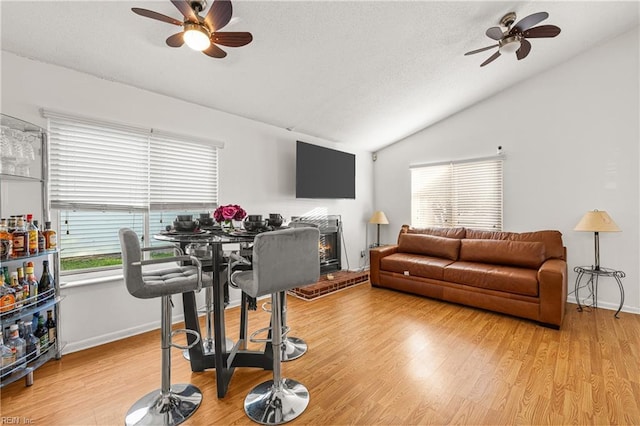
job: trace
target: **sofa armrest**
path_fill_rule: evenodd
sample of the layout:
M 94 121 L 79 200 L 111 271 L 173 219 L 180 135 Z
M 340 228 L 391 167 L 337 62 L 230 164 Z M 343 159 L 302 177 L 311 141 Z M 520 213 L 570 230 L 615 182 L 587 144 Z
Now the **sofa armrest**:
M 566 261 L 559 259 L 549 259 L 540 266 L 537 274 L 539 283 L 540 313 L 540 322 L 546 324 L 560 327 L 564 318 L 567 295 L 567 265 Z
M 370 281 L 372 285 L 377 286 L 380 282 L 379 278 L 380 266 L 381 259 L 392 254 L 396 253 L 398 249 L 398 245 L 391 245 L 387 246 L 377 247 L 370 249 Z

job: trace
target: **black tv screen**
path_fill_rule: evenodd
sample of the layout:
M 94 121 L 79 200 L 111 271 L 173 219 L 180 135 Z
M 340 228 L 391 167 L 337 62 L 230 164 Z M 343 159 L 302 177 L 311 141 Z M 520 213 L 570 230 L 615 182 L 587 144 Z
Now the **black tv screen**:
M 355 155 L 303 142 L 297 140 L 296 159 L 296 198 L 339 199 L 355 199 Z

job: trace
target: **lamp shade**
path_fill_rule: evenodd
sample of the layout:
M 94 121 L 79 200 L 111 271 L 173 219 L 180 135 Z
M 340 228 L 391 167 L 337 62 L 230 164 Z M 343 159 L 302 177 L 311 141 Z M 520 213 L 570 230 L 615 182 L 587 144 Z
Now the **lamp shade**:
M 380 211 L 375 211 L 373 215 L 369 221 L 369 223 L 374 224 L 389 224 L 389 222 L 384 212 Z
M 620 232 L 621 230 L 608 214 L 604 211 L 593 210 L 586 213 L 579 222 L 574 229 L 574 231 L 603 232 Z

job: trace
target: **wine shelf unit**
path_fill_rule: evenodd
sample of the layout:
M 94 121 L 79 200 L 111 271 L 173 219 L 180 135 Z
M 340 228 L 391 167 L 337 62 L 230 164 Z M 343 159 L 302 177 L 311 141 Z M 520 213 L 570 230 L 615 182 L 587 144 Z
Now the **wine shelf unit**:
M 31 353 L 9 365 L 2 366 L 0 370 L 0 389 L 24 377 L 26 386 L 33 384 L 33 372 L 38 368 L 51 359 L 60 359 L 63 346 L 60 339 L 60 303 L 63 298 L 60 294 L 59 257 L 59 250 L 50 250 L 31 255 L 5 259 L 0 259 L 0 266 L 8 266 L 10 270 L 14 270 L 30 259 L 37 271 L 44 260 L 48 259 L 55 286 L 47 292 L 23 300 L 11 309 L 0 313 L 0 332 L 4 333 L 5 327 L 22 319 L 26 321 L 31 320 L 36 312 L 45 313 L 49 310 L 53 311 L 56 327 L 53 343 L 40 348 L 40 354 Z M 29 165 L 28 172 L 23 175 L 8 173 L 3 168 L 0 172 L 0 217 L 4 218 L 29 211 L 35 212 L 40 211 L 40 215 L 33 217 L 41 219 L 42 224 L 49 220 L 48 173 L 48 141 L 45 129 L 14 117 L 0 114 L 0 123 L 4 130 L 9 129 L 37 136 L 34 159 Z M 28 191 L 30 195 L 29 202 L 37 203 L 37 207 L 23 205 L 24 193 Z M 32 324 L 35 330 L 36 324 Z M 15 200 L 17 194 L 19 199 Z

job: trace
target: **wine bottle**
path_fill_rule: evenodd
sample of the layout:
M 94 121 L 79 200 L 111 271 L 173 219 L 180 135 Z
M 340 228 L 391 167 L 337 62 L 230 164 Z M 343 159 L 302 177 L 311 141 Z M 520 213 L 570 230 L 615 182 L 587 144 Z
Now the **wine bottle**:
M 38 325 L 34 334 L 38 339 L 39 337 L 40 343 L 41 351 L 45 350 L 49 346 L 48 335 L 48 331 L 46 327 L 44 317 L 40 316 L 38 318 Z
M 48 309 L 47 314 L 47 319 L 45 323 L 46 328 L 47 326 L 48 334 L 48 340 L 50 345 L 54 343 L 56 339 L 56 323 L 53 317 L 53 311 Z
M 38 286 L 38 293 L 42 298 L 47 298 L 51 295 L 51 291 L 54 287 L 54 279 L 49 269 L 49 261 L 44 259 L 43 264 L 43 271 Z

